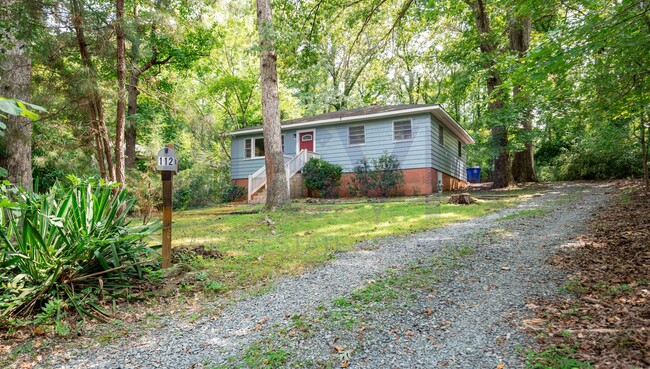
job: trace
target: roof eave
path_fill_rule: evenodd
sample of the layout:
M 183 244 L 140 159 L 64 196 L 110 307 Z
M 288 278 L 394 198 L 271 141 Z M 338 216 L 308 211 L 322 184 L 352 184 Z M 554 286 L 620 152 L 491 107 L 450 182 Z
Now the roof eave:
M 358 121 L 376 118 L 391 117 L 430 112 L 428 113 L 440 112 L 437 117 L 444 121 L 445 125 L 455 133 L 466 144 L 473 144 L 474 140 L 441 106 L 436 104 L 436 105 L 392 111 L 354 116 L 326 119 L 313 121 L 282 125 L 282 130 L 296 128 L 308 128 L 313 126 L 317 126 Z M 257 128 L 246 129 L 230 132 L 229 135 L 233 136 L 237 136 L 262 132 L 262 127 L 255 127 Z

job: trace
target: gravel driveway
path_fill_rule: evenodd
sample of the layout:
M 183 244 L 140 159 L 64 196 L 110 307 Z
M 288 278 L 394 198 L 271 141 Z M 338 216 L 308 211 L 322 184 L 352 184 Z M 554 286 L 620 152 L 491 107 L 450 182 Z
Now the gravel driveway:
M 436 230 L 406 236 L 385 238 L 360 244 L 358 251 L 338 254 L 335 260 L 298 277 L 286 277 L 276 282 L 272 290 L 261 296 L 251 296 L 231 305 L 216 319 L 204 319 L 191 323 L 184 319 L 166 321 L 165 326 L 105 347 L 95 347 L 52 358 L 47 367 L 68 368 L 192 368 L 271 367 L 428 368 L 439 367 L 462 368 L 495 368 L 502 363 L 507 369 L 524 367 L 519 348 L 529 346 L 531 337 L 524 336 L 518 326 L 525 313 L 525 295 L 555 295 L 567 276 L 544 264 L 546 259 L 582 231 L 589 216 L 606 202 L 611 189 L 603 184 L 558 184 L 517 207 Z

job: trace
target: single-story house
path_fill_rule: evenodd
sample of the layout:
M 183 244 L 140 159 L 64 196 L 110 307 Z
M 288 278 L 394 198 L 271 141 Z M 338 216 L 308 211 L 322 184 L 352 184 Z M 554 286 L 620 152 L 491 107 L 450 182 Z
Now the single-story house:
M 439 183 L 446 190 L 458 189 L 466 184 L 466 160 L 465 145 L 474 143 L 472 137 L 438 104 L 416 104 L 412 105 L 376 106 L 333 112 L 281 122 L 282 144 L 292 197 L 302 196 L 302 181 L 298 174 L 305 162 L 312 157 L 318 157 L 328 162 L 341 165 L 344 172 L 340 189 L 340 196 L 348 196 L 348 188 L 354 173 L 354 168 L 358 161 L 364 157 L 368 159 L 378 158 L 386 152 L 399 158 L 404 177 L 404 183 L 399 190 L 403 195 L 417 195 L 430 194 L 438 191 Z M 257 193 L 263 193 L 265 184 L 264 145 L 262 126 L 242 128 L 231 132 L 231 178 L 233 183 L 248 188 L 250 201 Z

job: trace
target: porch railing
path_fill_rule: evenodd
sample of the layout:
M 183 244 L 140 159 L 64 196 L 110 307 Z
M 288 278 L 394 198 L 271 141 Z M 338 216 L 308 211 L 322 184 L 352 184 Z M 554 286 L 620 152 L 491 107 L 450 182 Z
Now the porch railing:
M 320 158 L 320 154 L 303 149 L 294 157 L 288 160 L 285 155 L 285 169 L 288 189 L 290 187 L 290 178 L 300 171 L 311 158 Z M 248 201 L 250 202 L 253 195 L 263 187 L 266 183 L 266 169 L 264 164 L 262 167 L 248 177 Z

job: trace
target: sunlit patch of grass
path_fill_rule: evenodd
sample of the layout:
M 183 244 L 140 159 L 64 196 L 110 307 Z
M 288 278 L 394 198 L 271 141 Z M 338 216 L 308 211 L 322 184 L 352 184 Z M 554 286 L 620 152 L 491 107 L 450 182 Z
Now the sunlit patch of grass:
M 552 211 L 549 209 L 526 209 L 528 210 L 523 210 L 515 213 L 509 214 L 503 217 L 499 218 L 499 220 L 508 220 L 526 218 L 531 218 L 543 216 L 550 213 Z
M 280 275 L 301 273 L 308 268 L 332 259 L 336 253 L 353 250 L 356 243 L 379 237 L 407 234 L 444 226 L 454 222 L 464 221 L 518 204 L 523 198 L 514 196 L 502 199 L 482 201 L 478 204 L 467 206 L 451 205 L 441 202 L 411 201 L 395 201 L 364 203 L 347 203 L 317 204 L 299 203 L 273 213 L 260 213 L 261 207 L 248 205 L 226 206 L 178 212 L 174 213 L 173 246 L 204 246 L 208 249 L 217 249 L 225 256 L 220 259 L 200 259 L 190 267 L 209 270 L 212 279 L 221 283 L 220 290 L 254 286 Z M 266 216 L 272 220 L 272 226 L 265 221 Z

